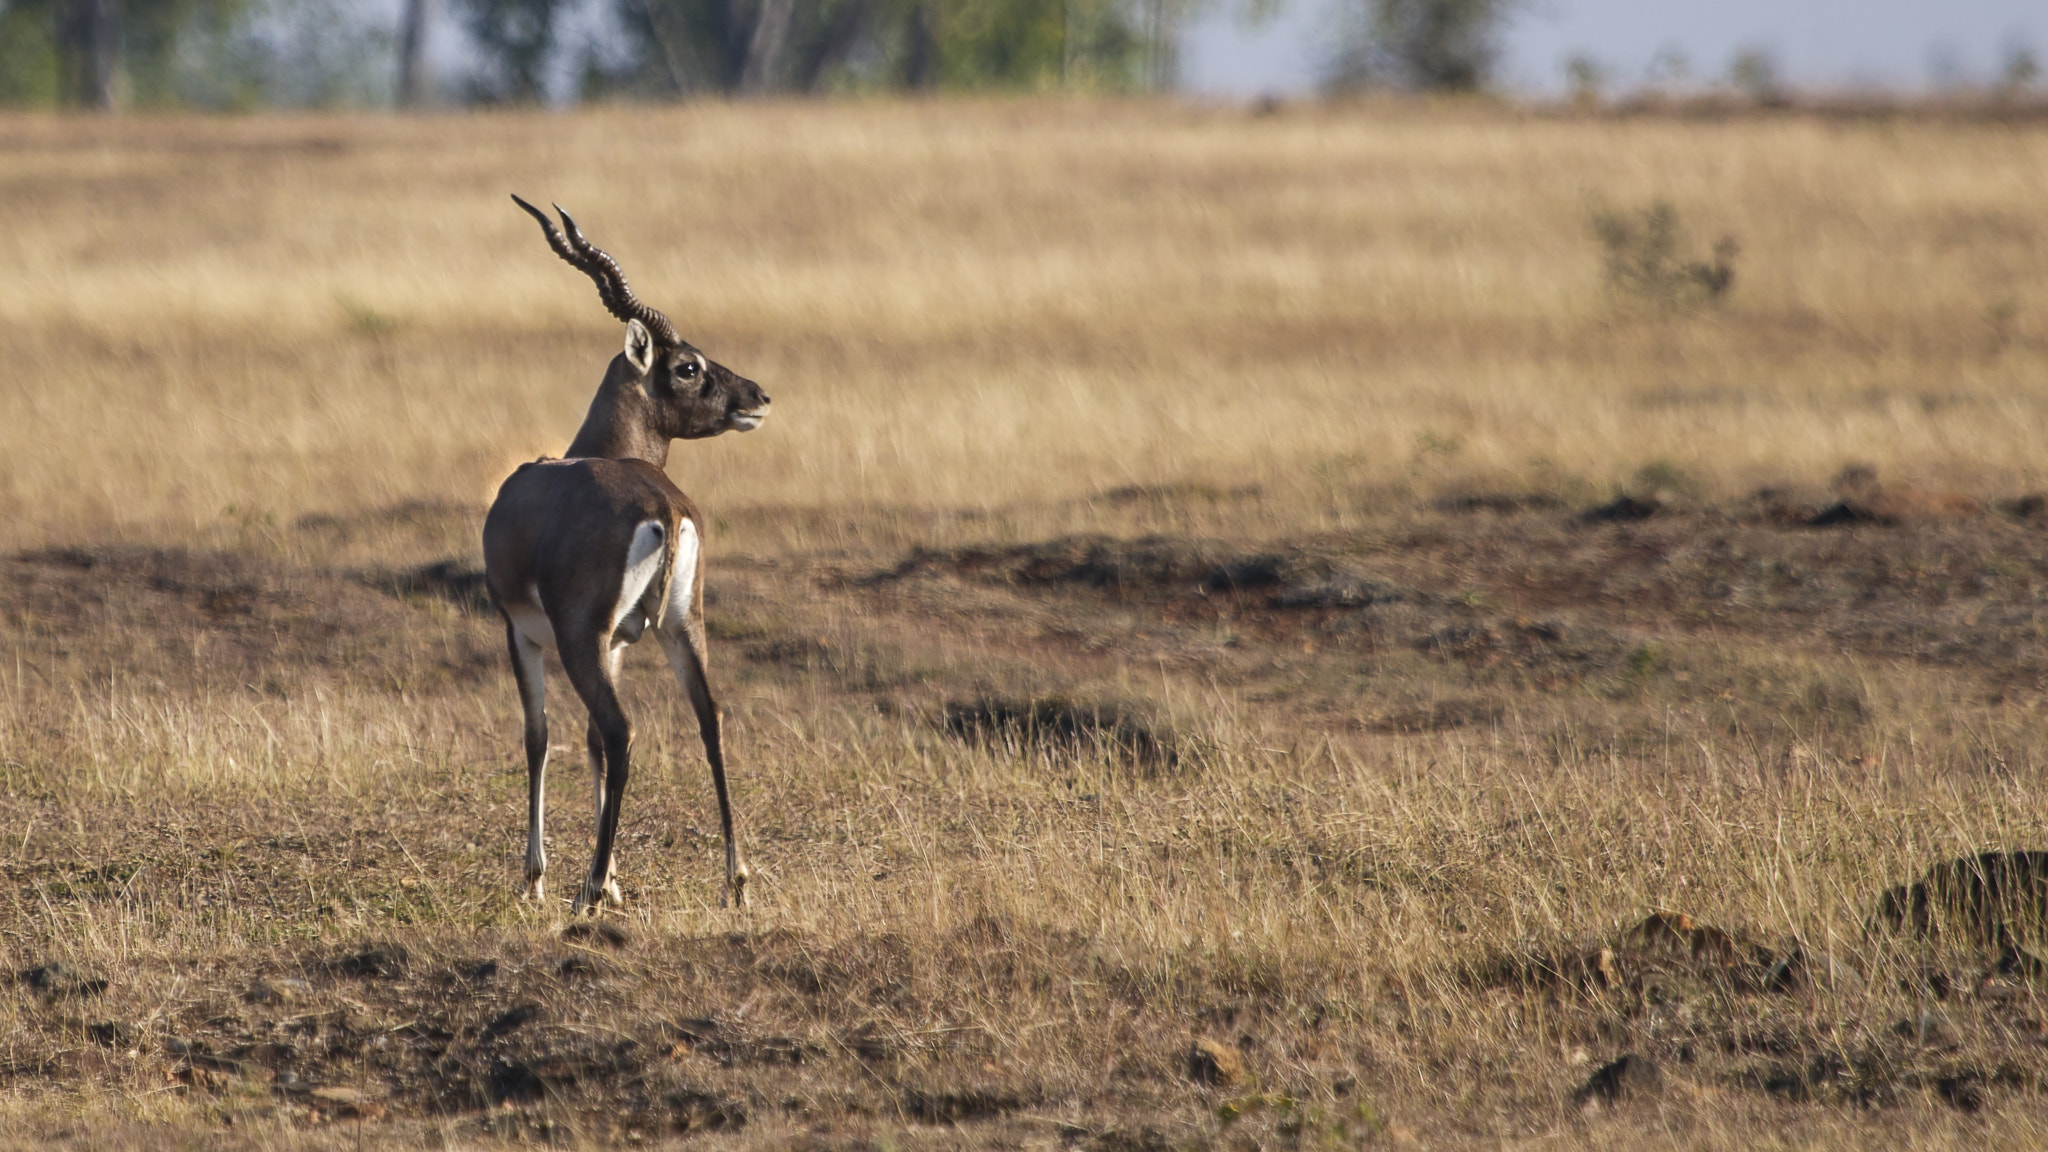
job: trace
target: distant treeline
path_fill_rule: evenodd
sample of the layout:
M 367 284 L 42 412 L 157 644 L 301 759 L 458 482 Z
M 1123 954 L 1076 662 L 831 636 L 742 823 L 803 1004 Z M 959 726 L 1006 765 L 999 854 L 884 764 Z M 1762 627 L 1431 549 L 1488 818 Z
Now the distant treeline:
M 702 94 L 805 94 L 855 90 L 1014 89 L 1142 90 L 1172 83 L 1177 33 L 1201 0 L 401 0 L 397 12 L 366 13 L 357 0 L 0 0 L 0 103 L 18 106 L 106 108 L 413 105 L 427 102 L 508 103 L 610 98 L 663 99 Z M 430 4 L 443 4 L 473 48 L 458 75 L 429 76 Z
M 1253 24 L 1300 0 L 0 0 L 0 106 L 95 108 L 409 107 L 430 104 L 522 104 L 608 100 L 657 101 L 707 95 L 809 95 L 869 91 L 1146 91 L 1175 83 L 1179 34 L 1192 16 L 1220 9 Z M 1326 47 L 1310 81 L 1329 92 L 1371 87 L 1437 92 L 1481 92 L 1494 82 L 1506 19 L 1533 0 L 1317 0 Z M 1770 51 L 1752 46 L 1736 53 L 1723 80 L 1702 82 L 1676 49 L 1660 51 L 1639 87 L 1628 91 L 1601 61 L 1580 53 L 1562 62 L 1565 87 L 1574 106 L 1724 104 L 1729 96 L 1766 109 L 1794 103 Z M 2030 48 L 2014 42 L 1990 86 L 1970 89 L 1999 109 L 2037 93 L 2041 70 Z M 463 45 L 428 51 L 436 30 L 462 33 Z
M 0 0 L 0 105 L 83 108 L 413 106 L 429 103 L 510 104 L 597 99 L 661 100 L 708 94 L 819 94 L 850 91 L 1019 90 L 1139 91 L 1168 88 L 1176 78 L 1176 44 L 1189 17 L 1220 8 L 1251 24 L 1272 16 L 1290 0 L 397 0 L 397 8 L 366 12 L 363 0 Z M 1374 86 L 1453 91 L 1483 89 L 1492 78 L 1504 19 L 1522 0 L 1337 0 L 1324 23 L 1330 44 L 1315 80 L 1330 88 Z M 446 20 L 462 28 L 469 48 L 456 74 L 429 75 L 431 29 Z

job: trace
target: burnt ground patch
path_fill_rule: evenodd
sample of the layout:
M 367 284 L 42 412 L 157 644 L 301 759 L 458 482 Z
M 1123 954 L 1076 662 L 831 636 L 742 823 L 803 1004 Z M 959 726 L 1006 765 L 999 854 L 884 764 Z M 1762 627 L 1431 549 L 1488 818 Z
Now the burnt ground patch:
M 2029 519 L 2012 516 L 1951 516 L 1889 521 L 1863 519 L 1823 533 L 1805 526 L 1825 506 L 1797 505 L 1775 519 L 1740 506 L 1663 508 L 1653 518 L 1589 521 L 1552 509 L 1505 512 L 1479 522 L 1448 515 L 1392 529 L 1269 541 L 1251 548 L 1202 539 L 1073 537 L 1014 547 L 918 552 L 854 585 L 879 592 L 921 581 L 961 581 L 1079 605 L 1094 597 L 1162 624 L 1225 622 L 1249 640 L 1372 649 L 1404 643 L 1474 667 L 1531 664 L 1535 675 L 1625 671 L 1642 641 L 1713 631 L 1816 652 L 1898 657 L 1940 666 L 1975 668 L 2005 684 L 2048 686 L 2048 633 L 2036 628 L 2038 596 L 2048 595 L 2048 537 Z
M 256 688 L 285 695 L 319 684 L 386 683 L 395 672 L 413 683 L 469 683 L 503 659 L 481 632 L 425 617 L 414 606 L 389 594 L 389 581 L 318 569 L 252 553 L 127 546 L 35 551 L 0 560 L 0 622 L 19 638 L 33 674 L 60 683 L 78 666 L 118 669 L 124 680 L 161 682 L 185 692 L 193 687 Z
M 461 559 L 447 559 L 396 572 L 368 573 L 363 578 L 366 583 L 400 597 L 426 597 L 441 600 L 470 616 L 490 616 L 493 611 L 492 599 L 482 568 Z
M 1181 742 L 1143 711 L 1127 704 L 1078 701 L 1059 697 L 1025 700 L 986 697 L 945 703 L 939 721 L 941 729 L 958 740 L 1017 753 L 1071 757 L 1108 756 L 1147 771 L 1170 771 L 1182 765 Z
M 1096 536 L 1078 536 L 1019 546 L 915 552 L 894 567 L 869 578 L 873 584 L 941 572 L 1012 585 L 1074 585 L 1117 593 L 1140 594 L 1197 586 L 1220 579 L 1231 566 L 1246 561 L 1215 541 L 1169 537 L 1149 537 L 1132 541 Z

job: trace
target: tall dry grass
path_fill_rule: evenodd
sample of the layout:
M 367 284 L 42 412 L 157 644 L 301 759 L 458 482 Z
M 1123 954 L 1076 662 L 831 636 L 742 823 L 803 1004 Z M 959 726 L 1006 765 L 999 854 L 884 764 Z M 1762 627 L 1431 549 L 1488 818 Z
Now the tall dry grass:
M 621 853 L 636 941 L 595 996 L 566 980 L 543 996 L 551 1025 L 626 1036 L 655 1014 L 718 1013 L 831 1051 L 806 1069 L 687 1066 L 698 1084 L 755 1102 L 741 1146 L 947 1145 L 953 1130 L 905 1127 L 905 1092 L 980 1083 L 1038 1102 L 959 1141 L 1114 1148 L 1336 1145 L 1356 1135 L 1450 1147 L 1536 1141 L 1652 1147 L 2027 1145 L 2043 1138 L 2034 990 L 1933 1007 L 1927 964 L 1977 964 L 1864 932 L 1876 891 L 1950 855 L 2041 843 L 2039 691 L 1985 643 L 1945 664 L 1898 655 L 1936 615 L 1900 616 L 1904 638 L 1819 635 L 1792 611 L 1720 627 L 1714 605 L 1566 604 L 1598 653 L 1577 680 L 1537 687 L 1410 642 L 1258 629 L 1171 605 L 938 577 L 908 591 L 860 584 L 909 548 L 1102 530 L 1272 537 L 1428 516 L 1432 497 L 1485 490 L 1585 501 L 1646 484 L 1712 502 L 1766 483 L 1818 489 L 1853 462 L 1884 481 L 1991 498 L 2039 489 L 2048 382 L 2048 128 L 1987 122 L 1543 119 L 1498 109 L 1362 104 L 1251 114 L 1157 103 L 736 105 L 424 119 L 0 120 L 0 551 L 133 541 L 235 552 L 219 575 L 150 587 L 119 548 L 11 600 L 0 669 L 0 945 L 16 967 L 53 958 L 116 982 L 96 1004 L 0 995 L 0 1145 L 113 1130 L 106 1144 L 235 1138 L 252 1147 L 342 1144 L 268 1082 L 175 1093 L 168 1043 L 324 1012 L 389 1031 L 440 1012 L 474 1034 L 510 989 L 450 1009 L 426 972 L 483 952 L 552 972 L 559 910 L 515 905 L 525 782 L 493 625 L 426 597 L 371 609 L 360 576 L 473 549 L 475 511 L 514 462 L 563 447 L 621 333 L 504 194 L 561 201 L 708 353 L 765 384 L 778 404 L 761 432 L 678 447 L 671 470 L 714 518 L 718 676 L 760 906 L 742 916 L 713 904 L 720 861 L 695 734 L 646 652 L 630 663 L 639 757 Z M 1803 948 L 1810 975 L 1794 994 L 1761 998 L 1701 980 L 1652 992 L 1497 978 L 1502 965 L 1611 943 L 1656 907 Z M 1415 629 L 1512 626 L 1515 539 L 1553 565 L 1576 547 L 1624 564 L 1629 544 L 1440 519 L 1421 531 L 1476 541 L 1402 566 L 1395 529 L 1350 540 L 1377 575 L 1416 586 Z M 1043 689 L 1148 704 L 1187 754 L 1167 772 L 1107 752 L 961 741 L 932 720 L 940 700 Z M 1668 312 L 1607 290 L 1590 214 L 1670 200 L 1699 252 L 1725 232 L 1742 241 L 1734 291 L 1717 305 Z M 1593 1065 L 1633 1046 L 1675 1057 L 1686 1030 L 1780 1045 L 1706 1053 L 1648 1110 L 1608 1117 L 1564 1105 Z M 1874 1052 L 1895 1061 L 1888 1112 L 1777 1103 L 1762 1077 Z M 575 710 L 557 677 L 553 886 L 577 875 L 588 818 Z M 1963 578 L 1911 556 L 1895 581 L 2004 613 L 2036 579 L 2024 555 Z M 1812 557 L 1769 540 L 1752 556 L 1670 546 L 1664 558 L 1761 597 Z M 1242 1033 L 1260 1082 L 1224 1092 L 1192 1085 L 1178 1062 L 1191 1033 Z M 398 1141 L 462 1145 L 478 1130 L 427 1107 L 411 1065 L 388 1076 Z M 1271 1090 L 1378 1119 L 1358 1132 L 1217 1117 Z M 2020 1069 L 1981 1116 L 1941 1105 L 1933 1076 L 1959 1059 Z M 414 949 L 410 981 L 347 983 L 321 964 L 372 938 Z M 1407 733 L 1369 723 L 1404 700 L 1477 702 L 1492 720 Z M 81 1038 L 88 1012 L 138 1022 L 150 1038 L 132 1059 Z M 1908 1043 L 1894 1027 L 1947 1012 L 1965 1056 Z M 310 986 L 289 1009 L 246 998 L 248 980 L 300 972 Z M 296 1057 L 324 1075 L 363 1052 L 330 1028 Z M 837 1047 L 856 1026 L 894 1038 L 890 1064 L 856 1062 Z M 763 951 L 755 970 L 720 968 L 728 938 Z
M 634 284 L 716 357 L 765 383 L 780 405 L 761 435 L 685 448 L 674 469 L 712 510 L 742 524 L 749 509 L 969 508 L 1026 535 L 1098 521 L 1088 497 L 1131 483 L 1258 488 L 1274 529 L 1344 522 L 1397 496 L 1475 486 L 1602 492 L 1656 462 L 1712 495 L 1766 483 L 1820 483 L 1854 460 L 1892 480 L 1992 495 L 2041 485 L 2048 130 L 2024 124 L 1759 118 L 1712 122 L 1570 119 L 1375 104 L 1295 109 L 1269 118 L 1167 103 L 729 105 L 425 119 L 80 120 L 13 117 L 0 126 L 0 353 L 8 361 L 0 513 L 8 546 L 107 534 L 181 536 L 426 496 L 481 501 L 513 460 L 561 448 L 619 335 L 580 277 L 553 259 L 505 193 L 562 201 L 626 266 Z M 1725 232 L 1744 245 L 1727 304 L 1673 317 L 1617 301 L 1604 287 L 1589 211 L 1671 201 L 1699 250 Z

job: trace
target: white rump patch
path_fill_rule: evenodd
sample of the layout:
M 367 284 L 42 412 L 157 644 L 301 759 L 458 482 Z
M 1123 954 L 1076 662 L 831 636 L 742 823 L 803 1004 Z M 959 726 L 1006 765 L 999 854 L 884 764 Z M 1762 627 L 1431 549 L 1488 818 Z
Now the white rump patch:
M 649 520 L 641 523 L 636 527 L 627 555 L 620 592 L 613 611 L 612 631 L 628 643 L 637 640 L 651 618 L 658 624 L 661 618 L 661 599 L 657 579 L 666 569 L 670 558 L 666 530 L 659 521 Z

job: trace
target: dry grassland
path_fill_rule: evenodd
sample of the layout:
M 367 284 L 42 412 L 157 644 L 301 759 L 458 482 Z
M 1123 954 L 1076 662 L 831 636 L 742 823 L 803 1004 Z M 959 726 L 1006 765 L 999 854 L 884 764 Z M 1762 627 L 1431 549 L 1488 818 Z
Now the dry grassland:
M 429 119 L 0 119 L 0 1145 L 255 1147 L 667 1143 L 766 1148 L 1744 1147 L 2013 1147 L 2048 1143 L 2048 866 L 1935 879 L 1882 913 L 1883 892 L 1959 856 L 2048 847 L 2041 727 L 2048 686 L 2048 474 L 2048 126 L 1952 117 L 1545 118 L 1480 107 L 1335 106 L 1259 116 L 1166 103 L 791 104 Z M 481 507 L 512 463 L 563 447 L 620 336 L 583 279 L 550 256 L 507 192 L 563 202 L 693 340 L 776 397 L 761 432 L 678 447 L 671 471 L 713 517 L 710 618 L 756 905 L 716 908 L 720 853 L 694 730 L 646 652 L 627 660 L 640 759 L 621 828 L 626 909 L 584 935 L 514 897 L 523 838 L 516 702 L 475 572 Z M 1590 218 L 1665 200 L 1686 226 L 1680 256 L 1736 236 L 1735 287 L 1715 303 L 1668 307 L 1607 288 Z M 566 891 L 589 832 L 574 705 L 557 676 L 552 890 Z

